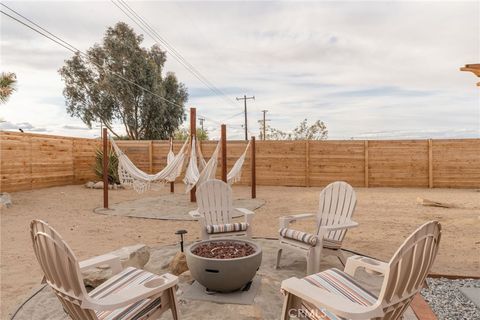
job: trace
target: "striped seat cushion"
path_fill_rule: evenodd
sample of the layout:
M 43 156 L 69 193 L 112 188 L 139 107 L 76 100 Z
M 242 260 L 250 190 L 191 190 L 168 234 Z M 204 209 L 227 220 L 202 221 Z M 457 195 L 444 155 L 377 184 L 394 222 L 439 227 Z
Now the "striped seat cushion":
M 280 228 L 279 232 L 281 236 L 287 238 L 303 242 L 310 245 L 315 246 L 317 243 L 318 238 L 315 235 L 288 228 Z M 323 240 L 323 247 L 333 249 L 340 249 L 343 242 L 326 238 L 325 238 Z
M 377 297 L 365 289 L 347 274 L 337 269 L 331 269 L 305 277 L 303 280 L 322 289 L 350 300 L 363 306 L 371 306 L 377 301 Z M 302 307 L 307 319 L 314 320 L 340 320 L 345 318 L 339 317 L 325 309 L 319 309 L 312 304 L 302 301 Z
M 128 296 L 128 292 L 129 288 L 140 285 L 148 281 L 159 278 L 159 276 L 143 270 L 129 267 L 111 278 L 90 292 L 90 297 L 97 299 L 102 299 L 114 294 L 121 294 L 123 293 Z M 161 307 L 160 297 L 154 298 L 148 298 L 126 306 L 121 308 L 105 311 L 95 311 L 99 320 L 138 320 L 147 318 Z
M 281 228 L 279 231 L 280 235 L 283 237 L 303 242 L 310 245 L 315 246 L 317 242 L 317 238 L 315 235 L 300 231 L 288 228 Z
M 206 227 L 207 233 L 210 234 L 222 233 L 233 232 L 246 231 L 248 228 L 248 223 L 242 222 L 240 223 L 216 224 L 208 225 Z

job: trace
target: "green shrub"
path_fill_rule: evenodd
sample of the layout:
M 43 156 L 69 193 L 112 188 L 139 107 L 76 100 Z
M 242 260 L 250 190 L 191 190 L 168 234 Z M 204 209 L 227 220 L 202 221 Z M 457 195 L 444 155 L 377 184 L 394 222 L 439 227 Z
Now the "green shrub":
M 112 183 L 120 184 L 118 173 L 118 158 L 116 154 L 113 149 L 110 149 L 108 155 L 108 178 L 109 184 L 114 184 Z M 100 180 L 103 180 L 103 149 L 98 148 L 95 153 L 96 160 L 94 169 L 95 173 Z

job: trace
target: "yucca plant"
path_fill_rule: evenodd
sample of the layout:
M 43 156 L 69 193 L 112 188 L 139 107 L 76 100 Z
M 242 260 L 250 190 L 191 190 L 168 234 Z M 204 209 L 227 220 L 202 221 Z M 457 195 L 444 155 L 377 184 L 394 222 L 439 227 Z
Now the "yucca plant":
M 118 158 L 116 154 L 113 149 L 110 149 L 108 155 L 108 178 L 109 184 L 120 184 L 118 173 Z M 96 159 L 94 169 L 97 176 L 101 181 L 103 178 L 103 149 L 98 148 L 95 152 Z

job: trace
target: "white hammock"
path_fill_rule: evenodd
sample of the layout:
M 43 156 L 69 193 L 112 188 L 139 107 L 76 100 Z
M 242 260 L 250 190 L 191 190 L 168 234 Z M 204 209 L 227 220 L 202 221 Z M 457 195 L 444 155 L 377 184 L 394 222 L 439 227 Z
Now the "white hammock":
M 151 183 L 164 182 L 173 182 L 180 174 L 183 166 L 185 155 L 185 151 L 188 144 L 188 138 L 177 155 L 173 155 L 173 148 L 172 144 L 168 155 L 167 156 L 167 164 L 165 168 L 156 174 L 147 174 L 134 165 L 124 152 L 122 152 L 113 139 L 110 139 L 115 152 L 118 158 L 118 173 L 121 184 L 132 186 L 134 190 L 140 193 L 144 192 L 150 189 Z
M 167 155 L 167 165 L 169 165 L 173 163 L 175 159 L 175 155 L 173 151 L 173 139 L 170 139 L 170 147 L 169 151 Z M 182 160 L 182 165 L 179 165 L 178 168 L 177 172 L 176 172 L 174 177 L 169 177 L 169 179 L 166 179 L 170 182 L 174 182 L 177 177 L 180 176 L 181 173 L 183 168 L 183 162 Z M 187 141 L 188 143 L 188 139 L 187 137 Z
M 241 176 L 242 172 L 243 164 L 245 160 L 246 155 L 250 145 L 250 140 L 247 145 L 243 154 L 239 157 L 230 171 L 228 172 L 227 177 L 227 183 L 230 185 L 237 182 L 241 180 Z
M 201 154 L 200 148 L 197 148 L 196 139 L 192 137 L 192 142 L 189 165 L 188 164 L 184 180 L 184 182 L 186 185 L 186 192 L 189 192 L 193 187 L 206 181 L 210 179 L 214 179 L 216 173 L 218 161 L 218 156 L 221 144 L 220 141 L 218 143 L 208 162 L 205 163 L 200 173 L 197 163 L 197 150 Z M 203 159 L 205 161 L 202 156 L 198 157 L 201 164 Z

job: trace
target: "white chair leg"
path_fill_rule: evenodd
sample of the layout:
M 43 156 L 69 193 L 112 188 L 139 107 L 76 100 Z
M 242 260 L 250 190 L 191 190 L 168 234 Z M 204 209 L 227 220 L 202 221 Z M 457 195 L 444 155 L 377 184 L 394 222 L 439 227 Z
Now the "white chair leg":
M 170 302 L 170 307 L 172 314 L 172 316 L 174 320 L 178 320 L 179 318 L 178 304 L 177 301 L 175 289 L 174 287 L 167 289 Z
M 275 269 L 278 269 L 280 264 L 281 257 L 283 249 L 281 248 L 280 247 L 277 251 L 277 255 Z
M 317 269 L 316 264 L 317 266 L 316 259 L 314 249 L 315 248 L 311 248 L 307 253 L 306 259 L 307 261 L 307 275 L 311 275 L 312 274 L 317 273 Z
M 289 320 L 291 311 L 290 310 L 293 304 L 292 305 L 293 299 L 293 295 L 287 292 L 285 292 L 284 302 L 283 305 L 281 317 L 281 320 Z
M 252 239 L 252 227 L 253 226 L 249 225 L 246 231 L 246 236 L 248 239 Z
M 343 267 L 345 267 L 346 263 L 346 259 L 344 254 L 343 253 L 343 252 L 339 249 L 335 251 L 336 256 L 337 256 L 341 263 L 342 263 Z

